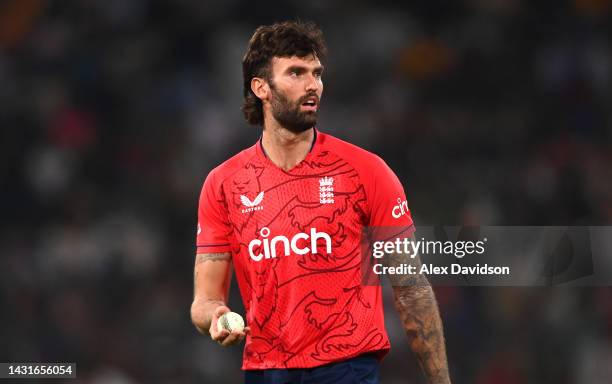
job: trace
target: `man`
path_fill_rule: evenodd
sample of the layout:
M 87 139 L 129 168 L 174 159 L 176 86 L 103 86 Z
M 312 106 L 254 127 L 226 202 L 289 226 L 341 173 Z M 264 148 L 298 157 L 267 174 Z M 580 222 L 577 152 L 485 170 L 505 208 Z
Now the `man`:
M 192 321 L 200 332 L 206 334 L 222 346 L 229 346 L 246 339 L 242 365 L 247 383 L 378 383 L 378 363 L 391 347 L 385 330 L 380 285 L 362 285 L 360 239 L 362 228 L 375 226 L 414 228 L 402 186 L 396 176 L 378 156 L 315 129 L 323 89 L 322 74 L 326 49 L 321 31 L 312 23 L 286 22 L 258 28 L 252 37 L 243 60 L 244 94 L 243 111 L 248 123 L 264 126 L 261 138 L 256 144 L 231 158 L 210 172 L 204 183 L 199 206 L 194 298 L 191 310 Z M 433 291 L 427 282 L 416 278 L 408 284 L 396 284 L 394 288 L 395 302 L 414 351 L 430 383 L 449 383 L 442 327 Z M 221 330 L 216 327 L 218 317 L 231 310 L 226 306 L 232 265 L 235 269 L 248 324 L 243 332 Z

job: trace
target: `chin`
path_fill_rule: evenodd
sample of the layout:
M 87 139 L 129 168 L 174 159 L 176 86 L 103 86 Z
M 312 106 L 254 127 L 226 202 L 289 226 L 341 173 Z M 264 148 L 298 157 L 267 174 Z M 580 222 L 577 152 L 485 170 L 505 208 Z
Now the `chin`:
M 309 129 L 314 127 L 315 124 L 311 124 L 313 125 L 310 125 L 287 127 L 288 130 L 295 133 L 300 133 L 305 131 Z

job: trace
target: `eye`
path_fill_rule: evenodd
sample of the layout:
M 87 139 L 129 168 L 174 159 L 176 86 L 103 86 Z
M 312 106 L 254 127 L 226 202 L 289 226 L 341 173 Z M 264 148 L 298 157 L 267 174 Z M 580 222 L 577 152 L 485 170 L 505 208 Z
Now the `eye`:
M 291 71 L 290 74 L 291 77 L 298 77 L 298 75 L 299 75 L 297 71 Z

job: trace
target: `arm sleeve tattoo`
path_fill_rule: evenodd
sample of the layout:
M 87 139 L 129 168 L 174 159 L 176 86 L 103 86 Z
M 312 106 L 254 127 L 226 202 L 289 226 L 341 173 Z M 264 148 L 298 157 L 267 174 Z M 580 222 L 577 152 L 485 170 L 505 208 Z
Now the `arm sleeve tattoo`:
M 442 384 L 450 383 L 442 322 L 439 314 L 438 307 L 433 290 L 426 277 L 419 273 L 414 274 L 405 274 L 389 275 L 393 287 L 395 306 L 398 311 L 412 350 L 415 354 L 429 383 Z M 389 266 L 397 266 L 403 264 L 415 265 L 416 271 L 420 271 L 421 263 L 418 255 L 412 258 L 406 254 L 393 254 L 385 257 Z

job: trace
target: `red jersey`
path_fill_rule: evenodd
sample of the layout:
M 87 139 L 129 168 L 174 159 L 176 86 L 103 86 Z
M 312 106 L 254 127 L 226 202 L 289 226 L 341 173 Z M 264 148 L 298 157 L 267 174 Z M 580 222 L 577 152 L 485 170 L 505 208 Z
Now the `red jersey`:
M 401 183 L 384 161 L 374 154 L 334 137 L 315 130 L 313 146 L 303 161 L 287 172 L 279 168 L 267 157 L 261 145 L 261 141 L 231 158 L 210 172 L 204 183 L 199 203 L 197 253 L 230 252 L 251 333 L 246 339 L 242 369 L 307 368 L 353 357 L 366 352 L 378 351 L 381 359 L 391 347 L 384 326 L 381 286 L 366 286 L 361 284 L 361 231 L 364 226 L 412 226 L 412 220 Z

